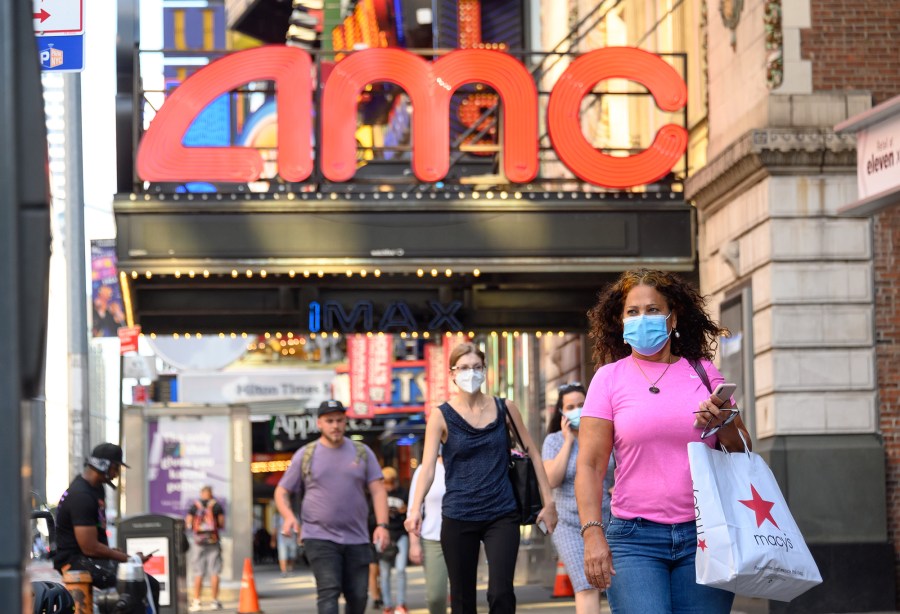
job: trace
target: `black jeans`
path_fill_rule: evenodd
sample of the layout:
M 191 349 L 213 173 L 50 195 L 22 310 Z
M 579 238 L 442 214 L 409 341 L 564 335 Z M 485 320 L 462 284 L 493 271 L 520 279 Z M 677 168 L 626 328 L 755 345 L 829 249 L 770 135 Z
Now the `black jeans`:
M 363 544 L 345 545 L 326 540 L 308 539 L 303 541 L 306 556 L 313 571 L 316 582 L 317 594 L 317 606 L 319 614 L 335 614 L 339 613 L 338 600 L 342 592 L 346 601 L 345 614 L 364 614 L 367 602 L 368 578 L 368 566 L 373 561 L 371 544 Z
M 442 518 L 441 542 L 450 582 L 452 614 L 475 614 L 477 610 L 477 571 L 480 543 L 484 543 L 488 563 L 489 577 L 487 596 L 490 614 L 514 614 L 516 610 L 516 600 L 513 583 L 520 538 L 519 515 L 514 513 L 493 520 L 481 521 L 464 521 L 447 518 Z

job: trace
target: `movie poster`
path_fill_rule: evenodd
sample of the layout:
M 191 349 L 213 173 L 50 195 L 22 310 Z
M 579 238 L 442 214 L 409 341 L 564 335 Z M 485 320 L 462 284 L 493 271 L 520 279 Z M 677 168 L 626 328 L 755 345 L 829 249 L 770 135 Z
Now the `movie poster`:
M 118 328 L 126 325 L 121 291 L 118 279 L 117 263 L 114 239 L 91 240 L 91 290 L 92 302 L 91 333 L 92 337 L 117 337 Z

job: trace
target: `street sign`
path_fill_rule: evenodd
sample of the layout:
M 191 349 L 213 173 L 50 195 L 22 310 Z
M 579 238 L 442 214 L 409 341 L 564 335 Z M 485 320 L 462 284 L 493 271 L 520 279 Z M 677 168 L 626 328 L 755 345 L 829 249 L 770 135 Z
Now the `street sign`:
M 79 35 L 84 33 L 84 0 L 33 0 L 33 19 L 34 31 L 37 36 L 58 35 Z
M 120 342 L 120 355 L 125 355 L 126 353 L 138 351 L 138 339 L 140 334 L 141 328 L 140 326 L 135 326 L 133 327 L 120 327 L 118 330 L 118 335 Z
M 62 72 L 76 72 L 84 70 L 84 35 L 63 35 L 59 36 L 35 36 L 41 65 L 43 71 Z

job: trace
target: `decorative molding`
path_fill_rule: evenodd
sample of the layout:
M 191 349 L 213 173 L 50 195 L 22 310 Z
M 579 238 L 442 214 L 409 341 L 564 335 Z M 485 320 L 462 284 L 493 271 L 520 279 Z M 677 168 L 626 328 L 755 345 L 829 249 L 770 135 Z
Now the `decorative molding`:
M 831 173 L 853 173 L 856 169 L 856 141 L 854 135 L 838 134 L 831 129 L 799 128 L 768 128 L 749 131 L 685 181 L 685 198 L 694 202 L 699 211 L 714 209 L 736 190 L 742 191 L 768 176 L 777 175 L 801 175 Z
M 731 31 L 730 42 L 732 49 L 736 51 L 736 30 L 739 24 L 743 5 L 743 0 L 719 0 L 719 11 L 724 25 Z
M 782 14 L 781 0 L 769 0 L 765 3 L 764 16 L 765 46 L 767 51 L 766 66 L 767 85 L 770 90 L 775 89 L 782 85 L 784 74 L 783 47 Z

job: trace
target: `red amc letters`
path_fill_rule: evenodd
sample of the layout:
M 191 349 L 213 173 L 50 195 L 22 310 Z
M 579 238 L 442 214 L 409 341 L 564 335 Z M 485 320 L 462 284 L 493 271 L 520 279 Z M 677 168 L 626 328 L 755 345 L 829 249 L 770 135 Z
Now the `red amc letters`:
M 412 102 L 413 173 L 422 182 L 440 181 L 449 169 L 449 110 L 452 91 L 467 83 L 482 83 L 496 90 L 502 103 L 504 173 L 512 183 L 528 183 L 538 172 L 538 96 L 533 78 L 522 62 L 502 51 L 475 49 L 455 50 L 432 62 L 397 47 L 356 51 L 336 64 L 325 84 L 321 107 L 322 125 L 321 172 L 332 182 L 348 182 L 356 171 L 356 138 L 358 96 L 372 82 L 391 82 L 403 88 Z M 259 179 L 264 163 L 258 151 L 247 147 L 185 147 L 181 140 L 194 118 L 214 99 L 251 81 L 274 80 L 277 93 L 279 175 L 288 182 L 303 182 L 313 171 L 312 126 L 313 61 L 307 52 L 290 46 L 268 46 L 232 53 L 197 71 L 168 97 L 139 144 L 136 163 L 139 178 L 152 182 L 199 181 L 245 183 Z M 625 188 L 651 183 L 667 175 L 687 149 L 688 135 L 684 128 L 670 123 L 659 130 L 649 148 L 632 156 L 616 157 L 600 152 L 584 138 L 580 121 L 580 102 L 601 80 L 628 79 L 645 85 L 662 111 L 680 111 L 687 102 L 687 87 L 680 75 L 659 56 L 635 48 L 611 47 L 588 52 L 574 60 L 559 78 L 550 95 L 546 126 L 559 159 L 581 180 L 608 188 Z

